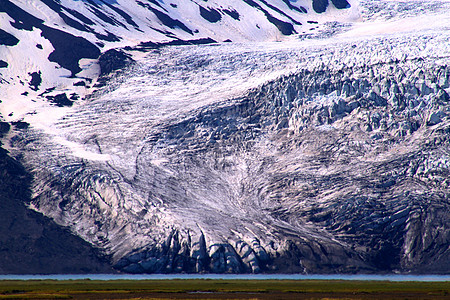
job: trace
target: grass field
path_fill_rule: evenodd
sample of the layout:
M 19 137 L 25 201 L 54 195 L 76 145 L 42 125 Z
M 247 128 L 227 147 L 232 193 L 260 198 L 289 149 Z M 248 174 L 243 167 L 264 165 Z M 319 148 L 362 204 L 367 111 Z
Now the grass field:
M 0 281 L 0 299 L 384 299 L 450 299 L 450 282 L 405 282 L 371 281 L 319 280 L 227 280 L 189 279 L 187 280 L 114 280 L 108 281 L 86 280 L 64 280 L 60 281 L 52 280 L 6 280 Z

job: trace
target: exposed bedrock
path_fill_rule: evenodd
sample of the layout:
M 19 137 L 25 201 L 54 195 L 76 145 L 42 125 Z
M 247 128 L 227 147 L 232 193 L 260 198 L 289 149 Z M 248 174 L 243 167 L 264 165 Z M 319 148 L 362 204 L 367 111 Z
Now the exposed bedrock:
M 403 59 L 347 67 L 304 69 L 251 90 L 242 97 L 194 110 L 181 119 L 153 119 L 149 104 L 144 101 L 93 100 L 60 122 L 68 138 L 81 144 L 90 156 L 65 155 L 71 151 L 38 132 L 24 130 L 12 140 L 17 148 L 23 149 L 24 160 L 35 176 L 31 206 L 73 231 L 111 256 L 116 269 L 132 273 L 210 272 L 223 273 L 278 272 L 321 273 L 393 272 L 444 273 L 449 272 L 449 150 L 449 72 L 448 59 Z
M 328 0 L 313 0 L 312 2 L 312 6 L 315 12 L 320 13 L 324 13 L 327 9 L 330 3 L 330 1 Z M 350 3 L 346 0 L 331 0 L 331 3 L 337 8 L 340 9 L 345 9 L 351 7 Z
M 62 228 L 43 215 L 27 208 L 25 204 L 31 197 L 30 183 L 32 178 L 17 161 L 11 158 L 0 142 L 0 251 L 1 255 L 0 266 L 0 274 L 44 274 L 67 273 L 75 274 L 92 273 L 110 273 L 114 272 L 107 259 L 98 257 L 102 256 L 97 249 L 93 249 L 87 242 L 69 232 L 66 228 Z M 0 138 L 11 130 L 10 124 L 0 121 Z M 15 127 L 21 124 L 15 123 Z

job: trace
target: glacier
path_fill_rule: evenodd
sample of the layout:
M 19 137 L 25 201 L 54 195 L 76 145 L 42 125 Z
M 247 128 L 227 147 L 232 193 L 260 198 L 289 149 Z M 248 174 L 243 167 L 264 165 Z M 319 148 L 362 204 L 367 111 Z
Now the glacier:
M 14 126 L 3 138 L 4 147 L 33 175 L 32 195 L 28 206 L 53 220 L 102 251 L 118 271 L 132 273 L 212 272 L 217 273 L 373 273 L 388 272 L 449 273 L 449 182 L 450 44 L 450 3 L 446 1 L 367 1 L 352 4 L 359 14 L 358 19 L 320 22 L 312 31 L 267 41 L 252 41 L 198 45 L 164 46 L 123 45 L 115 50 L 118 66 L 100 74 L 100 66 L 88 58 L 80 61 L 81 72 L 77 78 L 53 79 L 64 83 L 47 95 L 76 92 L 84 97 L 64 107 L 41 100 L 31 103 L 25 96 L 15 102 L 3 100 L 2 113 L 5 122 L 25 122 L 31 126 Z M 92 87 L 72 86 L 83 78 L 81 74 L 87 74 L 84 81 Z M 17 85 L 8 85 L 8 96 L 18 92 Z

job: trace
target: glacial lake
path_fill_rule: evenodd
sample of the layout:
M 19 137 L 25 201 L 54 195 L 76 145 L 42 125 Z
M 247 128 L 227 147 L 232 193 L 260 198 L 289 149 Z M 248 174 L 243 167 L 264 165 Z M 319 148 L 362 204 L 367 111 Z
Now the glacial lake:
M 293 274 L 205 274 L 149 274 L 143 275 L 121 274 L 73 274 L 61 275 L 56 274 L 52 275 L 0 275 L 0 280 L 78 280 L 82 279 L 97 280 L 162 280 L 185 279 L 214 279 L 237 280 L 353 280 L 376 281 L 415 281 L 426 282 L 437 281 L 441 282 L 450 281 L 450 275 L 315 275 Z

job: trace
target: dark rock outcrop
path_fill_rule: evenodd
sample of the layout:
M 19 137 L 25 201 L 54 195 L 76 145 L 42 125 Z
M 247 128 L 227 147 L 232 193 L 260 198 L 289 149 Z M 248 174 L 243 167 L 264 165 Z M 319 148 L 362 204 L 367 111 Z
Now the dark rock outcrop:
M 67 273 L 72 274 L 95 273 L 113 273 L 106 256 L 101 254 L 100 250 L 96 249 L 80 238 L 75 236 L 66 228 L 62 228 L 46 217 L 26 207 L 31 201 L 31 193 L 30 189 L 32 178 L 19 162 L 8 155 L 7 151 L 0 147 L 0 270 L 0 274 L 44 274 Z M 0 122 L 0 138 L 10 130 L 9 123 Z
M 15 22 L 10 24 L 17 29 L 31 31 L 34 27 L 39 28 L 42 32 L 42 36 L 49 40 L 53 44 L 54 50 L 48 57 L 49 61 L 58 63 L 62 67 L 71 71 L 72 76 L 81 71 L 78 63 L 81 58 L 91 58 L 95 59 L 99 57 L 100 51 L 97 47 L 87 40 L 81 37 L 78 37 L 64 31 L 46 26 L 43 21 L 25 11 L 8 0 L 5 0 L 0 3 L 0 12 L 6 12 Z
M 313 3 L 312 1 L 314 11 L 318 13 L 322 13 L 325 12 L 328 7 L 329 3 L 329 1 L 327 0 L 313 0 Z
M 1 29 L 0 30 L 0 45 L 13 46 L 17 45 L 19 42 L 19 41 L 16 37 L 9 33 Z
M 318 13 L 322 13 L 326 11 L 330 3 L 330 1 L 328 0 L 312 0 L 312 3 L 314 11 Z M 341 9 L 345 9 L 350 7 L 351 6 L 349 2 L 346 0 L 331 0 L 331 2 L 336 8 Z
M 46 96 L 46 99 L 53 104 L 59 107 L 69 107 L 73 105 L 74 101 L 68 98 L 65 92 L 61 94 L 58 94 L 54 96 Z
M 203 18 L 212 23 L 214 23 L 219 22 L 222 18 L 220 12 L 212 8 L 205 8 L 201 6 L 199 6 L 200 14 Z

